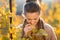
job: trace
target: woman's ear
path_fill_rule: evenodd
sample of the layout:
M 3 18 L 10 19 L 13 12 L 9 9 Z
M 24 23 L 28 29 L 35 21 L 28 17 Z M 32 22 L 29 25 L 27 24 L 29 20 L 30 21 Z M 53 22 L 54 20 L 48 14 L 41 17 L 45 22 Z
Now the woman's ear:
M 38 17 L 42 17 L 42 11 L 40 11 L 40 16 Z
M 26 19 L 26 16 L 22 13 L 23 18 Z
M 22 12 L 22 15 L 25 19 L 25 16 Z

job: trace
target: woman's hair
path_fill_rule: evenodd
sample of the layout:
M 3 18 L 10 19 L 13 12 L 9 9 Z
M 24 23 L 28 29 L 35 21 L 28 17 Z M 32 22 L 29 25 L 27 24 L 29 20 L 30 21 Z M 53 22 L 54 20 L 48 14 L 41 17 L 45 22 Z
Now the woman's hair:
M 42 1 L 42 0 L 38 0 L 40 4 Z
M 38 0 L 26 0 L 26 2 L 36 2 Z
M 39 4 L 43 1 L 41 0 L 26 0 L 26 4 L 28 2 L 37 2 Z
M 24 9 L 24 14 L 28 13 L 27 12 L 31 13 L 36 12 L 40 12 L 41 8 L 40 7 L 37 3 L 33 2 L 29 2 L 25 4 Z

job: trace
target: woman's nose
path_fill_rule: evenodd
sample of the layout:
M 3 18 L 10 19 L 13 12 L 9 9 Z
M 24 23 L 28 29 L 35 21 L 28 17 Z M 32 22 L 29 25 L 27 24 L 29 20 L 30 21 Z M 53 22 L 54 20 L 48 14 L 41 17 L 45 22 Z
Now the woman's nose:
M 34 21 L 32 19 L 31 24 L 34 24 Z

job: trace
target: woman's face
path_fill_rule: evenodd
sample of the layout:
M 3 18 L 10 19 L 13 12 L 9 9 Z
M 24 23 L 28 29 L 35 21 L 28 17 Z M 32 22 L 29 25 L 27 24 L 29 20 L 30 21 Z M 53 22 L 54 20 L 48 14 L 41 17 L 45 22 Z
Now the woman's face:
M 27 23 L 31 24 L 32 25 L 36 25 L 38 23 L 39 19 L 39 12 L 35 12 L 33 13 L 26 13 L 25 18 L 26 16 Z

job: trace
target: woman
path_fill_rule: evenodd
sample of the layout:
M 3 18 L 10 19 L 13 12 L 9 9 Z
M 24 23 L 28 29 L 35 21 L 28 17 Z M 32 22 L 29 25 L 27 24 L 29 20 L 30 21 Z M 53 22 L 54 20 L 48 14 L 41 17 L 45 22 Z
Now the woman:
M 22 35 L 20 37 L 21 39 L 19 40 L 57 40 L 56 36 L 53 30 L 49 24 L 48 26 L 48 24 L 43 22 L 40 18 L 41 11 L 40 13 L 41 9 L 40 7 L 37 3 L 31 2 L 29 2 L 25 4 L 24 9 L 25 20 L 23 26 L 21 27 L 22 29 Z

